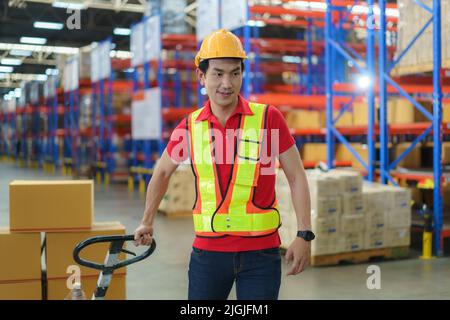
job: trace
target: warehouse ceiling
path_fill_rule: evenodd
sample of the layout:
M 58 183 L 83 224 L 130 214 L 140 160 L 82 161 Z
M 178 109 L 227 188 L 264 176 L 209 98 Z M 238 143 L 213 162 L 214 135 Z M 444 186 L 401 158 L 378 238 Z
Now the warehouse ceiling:
M 89 7 L 88 9 L 80 10 L 80 29 L 69 30 L 67 24 L 68 20 L 73 21 L 69 18 L 75 13 L 72 12 L 68 13 L 66 8 L 61 8 L 53 7 L 51 1 L 31 1 L 1 0 L 0 15 L 0 41 L 10 43 L 19 43 L 20 37 L 24 36 L 41 37 L 48 39 L 46 45 L 55 46 L 81 47 L 89 44 L 94 41 L 102 40 L 112 35 L 114 28 L 119 27 L 127 28 L 133 23 L 138 21 L 142 18 L 144 7 L 140 4 L 141 12 L 120 11 L 116 11 L 109 9 L 98 9 Z M 55 22 L 64 24 L 64 28 L 60 30 L 39 29 L 32 26 L 35 21 L 44 21 Z M 127 51 L 129 44 L 129 37 L 119 36 L 113 35 L 113 41 L 120 48 Z

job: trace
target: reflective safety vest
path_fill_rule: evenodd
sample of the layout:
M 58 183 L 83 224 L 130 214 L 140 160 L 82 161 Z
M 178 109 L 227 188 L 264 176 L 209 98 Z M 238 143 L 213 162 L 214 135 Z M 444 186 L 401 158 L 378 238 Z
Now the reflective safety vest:
M 275 198 L 272 206 L 263 209 L 254 204 L 253 199 L 260 172 L 260 159 L 264 143 L 263 139 L 266 119 L 267 106 L 262 104 L 248 103 L 253 115 L 242 115 L 239 127 L 236 152 L 233 164 L 231 177 L 228 184 L 227 189 L 222 196 L 213 152 L 214 146 L 210 121 L 196 121 L 203 108 L 191 113 L 188 118 L 189 148 L 192 167 L 195 176 L 196 190 L 197 196 L 193 211 L 194 228 L 197 235 L 205 237 L 219 237 L 225 235 L 235 235 L 253 237 L 266 235 L 276 232 L 281 225 L 280 216 Z

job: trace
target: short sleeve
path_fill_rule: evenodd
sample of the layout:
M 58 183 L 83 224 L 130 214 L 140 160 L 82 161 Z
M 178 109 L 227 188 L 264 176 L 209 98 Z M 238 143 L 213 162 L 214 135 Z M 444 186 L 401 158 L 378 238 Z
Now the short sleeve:
M 292 135 L 285 119 L 283 115 L 277 108 L 273 106 L 268 106 L 268 130 L 272 130 L 271 131 L 272 142 L 278 142 L 278 154 L 282 154 L 294 145 L 295 141 Z

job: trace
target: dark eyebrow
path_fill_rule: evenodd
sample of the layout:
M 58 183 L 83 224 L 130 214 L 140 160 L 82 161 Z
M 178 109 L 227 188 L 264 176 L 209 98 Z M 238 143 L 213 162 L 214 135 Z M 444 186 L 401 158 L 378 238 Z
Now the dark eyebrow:
M 231 73 L 233 72 L 240 71 L 241 67 L 239 67 L 241 66 L 237 67 L 231 71 Z M 221 72 L 226 72 L 222 69 L 216 68 L 213 68 L 214 71 Z

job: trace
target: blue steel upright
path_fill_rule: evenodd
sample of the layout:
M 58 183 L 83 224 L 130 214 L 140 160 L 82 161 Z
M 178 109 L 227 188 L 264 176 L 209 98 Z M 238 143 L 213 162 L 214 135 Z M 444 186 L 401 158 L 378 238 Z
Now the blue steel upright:
M 332 51 L 334 51 L 329 41 L 332 37 L 333 28 L 332 24 L 331 9 L 331 0 L 326 0 L 327 8 L 325 15 L 325 69 L 325 79 L 326 101 L 326 125 L 327 129 L 326 132 L 327 154 L 327 164 L 329 168 L 333 168 L 334 156 L 334 137 L 332 133 L 333 119 L 333 78 L 333 74 Z
M 367 54 L 366 58 L 367 70 L 367 75 L 369 78 L 369 85 L 367 89 L 368 115 L 368 129 L 367 133 L 368 147 L 368 180 L 373 182 L 374 178 L 375 143 L 374 127 L 375 121 L 375 100 L 374 93 L 375 71 L 375 18 L 373 9 L 374 7 L 374 0 L 367 0 L 368 10 L 366 23 L 367 35 Z
M 434 0 L 433 3 L 433 142 L 433 163 L 434 185 L 434 247 L 437 255 L 442 255 L 441 240 L 441 233 L 443 222 L 441 185 L 442 169 L 441 153 L 442 147 L 442 99 L 441 66 L 442 62 L 441 51 L 442 47 L 441 28 L 441 0 Z

